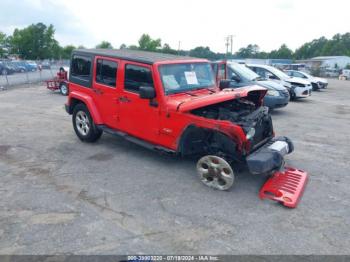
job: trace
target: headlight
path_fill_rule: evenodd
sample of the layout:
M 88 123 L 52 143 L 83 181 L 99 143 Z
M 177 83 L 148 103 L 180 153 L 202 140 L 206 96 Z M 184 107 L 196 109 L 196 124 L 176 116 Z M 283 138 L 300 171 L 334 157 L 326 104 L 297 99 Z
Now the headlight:
M 248 140 L 252 138 L 253 136 L 254 138 L 255 132 L 255 128 L 251 128 L 246 135 L 246 139 Z
M 278 91 L 274 90 L 268 90 L 267 93 L 267 95 L 272 96 L 279 96 L 280 95 Z

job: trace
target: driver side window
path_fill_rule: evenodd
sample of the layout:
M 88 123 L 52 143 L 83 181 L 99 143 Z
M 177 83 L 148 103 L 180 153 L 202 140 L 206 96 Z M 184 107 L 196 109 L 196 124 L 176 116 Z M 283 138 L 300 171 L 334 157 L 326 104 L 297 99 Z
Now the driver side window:
M 139 87 L 142 86 L 152 86 L 153 88 L 153 80 L 151 70 L 145 67 L 140 66 L 136 65 L 128 64 L 125 67 L 125 73 L 124 86 L 125 90 L 127 90 L 134 93 L 138 93 L 139 91 Z

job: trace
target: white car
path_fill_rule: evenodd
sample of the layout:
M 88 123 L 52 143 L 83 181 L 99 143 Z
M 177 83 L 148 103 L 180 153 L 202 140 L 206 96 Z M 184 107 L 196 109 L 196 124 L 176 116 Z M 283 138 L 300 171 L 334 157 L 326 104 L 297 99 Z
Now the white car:
M 328 84 L 328 83 L 327 79 L 316 77 L 313 76 L 307 73 L 302 71 L 290 70 L 285 70 L 286 74 L 290 76 L 305 79 L 311 82 L 313 90 L 318 90 L 322 88 L 327 88 Z
M 248 64 L 245 65 L 251 69 L 263 78 L 273 80 L 278 82 L 288 89 L 290 96 L 291 100 L 298 98 L 305 98 L 310 96 L 312 91 L 312 86 L 310 82 L 301 78 L 291 77 L 280 70 L 274 67 L 266 65 L 256 64 Z
M 350 69 L 343 69 L 342 71 L 342 75 L 346 77 L 347 81 L 348 80 L 350 79 Z

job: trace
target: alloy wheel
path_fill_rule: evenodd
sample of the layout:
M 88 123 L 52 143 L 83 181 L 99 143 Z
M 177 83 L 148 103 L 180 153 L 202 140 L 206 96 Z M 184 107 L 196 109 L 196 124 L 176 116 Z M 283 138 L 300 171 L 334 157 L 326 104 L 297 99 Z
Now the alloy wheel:
M 202 182 L 206 185 L 215 189 L 222 190 L 227 190 L 233 185 L 234 179 L 234 174 L 232 169 L 228 162 L 224 159 L 220 157 L 212 155 L 208 155 L 201 158 L 197 163 L 197 171 L 200 178 Z
M 84 111 L 79 111 L 76 115 L 75 122 L 77 129 L 81 135 L 85 136 L 89 133 L 90 127 L 91 126 L 90 123 L 89 119 L 87 115 Z

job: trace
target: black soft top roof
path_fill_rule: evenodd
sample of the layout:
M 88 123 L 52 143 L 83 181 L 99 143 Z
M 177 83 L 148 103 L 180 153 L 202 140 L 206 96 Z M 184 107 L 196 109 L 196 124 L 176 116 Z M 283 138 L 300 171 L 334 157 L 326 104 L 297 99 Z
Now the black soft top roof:
M 73 54 L 83 54 L 98 55 L 116 58 L 132 61 L 150 64 L 161 61 L 174 60 L 191 60 L 196 59 L 196 60 L 200 59 L 186 56 L 180 56 L 168 54 L 153 52 L 149 52 L 136 50 L 122 49 L 77 49 L 73 51 Z

